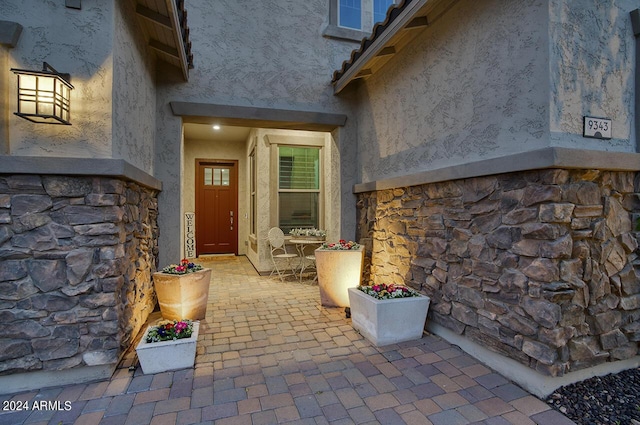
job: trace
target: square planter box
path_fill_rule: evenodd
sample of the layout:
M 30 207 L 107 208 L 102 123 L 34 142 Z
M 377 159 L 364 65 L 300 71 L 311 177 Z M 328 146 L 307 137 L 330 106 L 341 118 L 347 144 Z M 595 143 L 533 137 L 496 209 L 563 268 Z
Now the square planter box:
M 355 288 L 349 288 L 349 294 L 352 324 L 362 335 L 376 346 L 383 346 L 418 339 L 422 337 L 430 302 L 430 298 L 426 296 L 380 300 L 373 297 Z
M 151 326 L 147 328 L 140 342 L 136 347 L 136 351 L 144 374 L 150 374 L 194 367 L 197 341 L 199 332 L 199 322 L 193 322 L 193 332 L 190 338 L 186 338 L 175 340 L 147 343 L 145 338 Z
M 211 269 L 206 268 L 196 272 L 180 275 L 158 272 L 153 274 L 154 286 L 163 318 L 167 320 L 181 320 L 188 319 L 193 321 L 205 319 L 209 293 L 209 288 L 211 276 Z
M 316 261 L 317 274 L 321 303 L 322 306 L 331 307 L 349 307 L 349 297 L 347 289 L 356 287 L 360 284 L 362 276 L 364 260 L 364 248 L 362 245 L 360 248 L 351 250 L 342 250 L 316 249 L 314 253 Z

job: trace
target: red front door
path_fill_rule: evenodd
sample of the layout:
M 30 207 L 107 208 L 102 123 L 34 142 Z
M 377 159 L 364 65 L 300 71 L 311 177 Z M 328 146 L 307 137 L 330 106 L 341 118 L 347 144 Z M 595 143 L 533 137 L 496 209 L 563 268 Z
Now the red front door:
M 196 211 L 195 215 L 196 223 L 196 255 L 207 254 L 230 253 L 237 254 L 237 241 L 238 237 L 237 224 L 237 188 L 237 171 L 238 165 L 236 161 L 196 160 Z

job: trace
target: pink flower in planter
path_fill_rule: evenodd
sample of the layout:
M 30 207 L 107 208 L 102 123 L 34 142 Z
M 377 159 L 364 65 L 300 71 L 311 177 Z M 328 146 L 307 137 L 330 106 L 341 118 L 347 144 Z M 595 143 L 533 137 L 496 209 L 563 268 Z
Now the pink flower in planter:
M 360 244 L 352 241 L 347 241 L 342 239 L 337 243 L 329 243 L 325 242 L 321 247 L 321 249 L 338 250 L 356 250 L 360 248 Z
M 191 262 L 187 259 L 182 259 L 180 264 L 172 264 L 163 268 L 161 271 L 164 273 L 173 274 L 183 274 L 190 273 L 202 270 L 203 268 L 201 265 Z
M 182 320 L 180 321 L 176 321 L 164 323 L 150 328 L 145 337 L 147 343 L 189 338 L 192 334 L 193 330 L 193 322 L 189 320 Z
M 389 285 L 385 284 L 376 284 L 369 286 L 358 286 L 358 289 L 371 296 L 378 299 L 387 299 L 411 297 L 421 296 L 417 292 L 405 286 L 392 284 Z

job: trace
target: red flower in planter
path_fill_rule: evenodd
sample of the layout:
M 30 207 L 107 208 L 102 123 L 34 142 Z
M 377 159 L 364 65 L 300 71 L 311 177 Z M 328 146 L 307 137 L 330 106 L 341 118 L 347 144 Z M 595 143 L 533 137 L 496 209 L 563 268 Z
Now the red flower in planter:
M 378 284 L 367 286 L 358 286 L 358 289 L 371 296 L 378 299 L 389 299 L 411 297 L 416 297 L 421 295 L 413 290 L 405 286 L 392 284 L 388 285 L 383 283 L 384 284 Z
M 180 321 L 174 321 L 158 325 L 151 328 L 145 337 L 147 343 L 180 339 L 184 338 L 188 338 L 192 335 L 193 329 L 193 323 L 189 320 L 182 320 Z
M 203 268 L 201 265 L 191 262 L 187 259 L 182 259 L 180 264 L 172 264 L 160 270 L 164 273 L 173 274 L 183 274 L 190 273 L 202 270 Z
M 357 242 L 349 241 L 342 239 L 337 243 L 324 243 L 321 247 L 321 249 L 336 250 L 355 250 L 360 248 L 360 246 Z

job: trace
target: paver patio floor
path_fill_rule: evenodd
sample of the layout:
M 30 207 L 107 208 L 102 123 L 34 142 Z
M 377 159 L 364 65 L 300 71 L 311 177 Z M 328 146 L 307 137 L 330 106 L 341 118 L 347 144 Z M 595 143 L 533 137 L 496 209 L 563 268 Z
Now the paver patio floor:
M 213 269 L 207 318 L 201 324 L 195 368 L 144 376 L 140 368 L 130 371 L 129 366 L 136 361 L 134 354 L 129 352 L 110 380 L 0 396 L 0 401 L 40 401 L 68 403 L 69 409 L 14 412 L 0 412 L 0 424 L 105 424 L 207 424 L 224 425 L 247 424 L 404 424 L 427 425 L 486 424 L 520 424 L 561 425 L 573 422 L 459 349 L 436 336 L 428 335 L 417 341 L 377 348 L 354 331 L 342 308 L 325 308 L 320 305 L 317 284 L 259 276 L 245 257 L 212 257 L 200 263 Z

